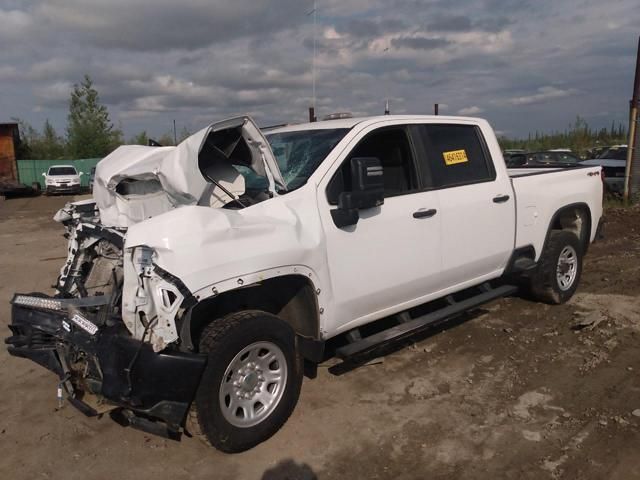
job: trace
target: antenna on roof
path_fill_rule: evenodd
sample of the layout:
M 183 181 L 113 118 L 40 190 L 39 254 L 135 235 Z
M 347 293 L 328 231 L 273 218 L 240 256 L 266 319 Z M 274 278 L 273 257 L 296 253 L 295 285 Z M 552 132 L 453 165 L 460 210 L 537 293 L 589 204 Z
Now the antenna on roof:
M 313 9 L 307 13 L 307 16 L 313 14 L 313 45 L 312 68 L 312 101 L 311 105 L 309 109 L 309 118 L 310 122 L 316 121 L 315 111 L 316 103 L 316 62 L 317 42 L 316 38 L 317 28 L 317 11 L 316 0 L 313 0 Z
M 385 101 L 385 109 L 384 113 L 385 115 L 389 115 L 390 113 L 389 106 L 389 102 L 388 87 L 386 87 L 387 91 L 387 97 Z M 389 47 L 388 45 L 385 49 L 384 47 L 383 53 L 385 53 L 389 51 Z

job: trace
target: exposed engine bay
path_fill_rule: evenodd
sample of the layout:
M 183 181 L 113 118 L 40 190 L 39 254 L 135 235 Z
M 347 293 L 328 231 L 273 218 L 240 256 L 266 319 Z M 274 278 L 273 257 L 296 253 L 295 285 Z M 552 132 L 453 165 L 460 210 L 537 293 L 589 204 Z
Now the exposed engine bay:
M 155 264 L 157 252 L 143 244 L 125 248 L 126 232 L 131 226 L 158 215 L 185 206 L 203 206 L 211 208 L 241 209 L 273 197 L 286 188 L 274 157 L 265 138 L 250 118 L 240 117 L 212 125 L 191 136 L 176 147 L 122 146 L 101 161 L 96 169 L 93 200 L 67 204 L 54 218 L 65 226 L 68 240 L 68 255 L 56 284 L 58 298 L 82 298 L 101 297 L 108 298 L 107 306 L 99 311 L 101 322 L 123 322 L 134 339 L 150 343 L 156 353 L 179 339 L 176 320 L 189 304 L 191 294 L 181 281 Z

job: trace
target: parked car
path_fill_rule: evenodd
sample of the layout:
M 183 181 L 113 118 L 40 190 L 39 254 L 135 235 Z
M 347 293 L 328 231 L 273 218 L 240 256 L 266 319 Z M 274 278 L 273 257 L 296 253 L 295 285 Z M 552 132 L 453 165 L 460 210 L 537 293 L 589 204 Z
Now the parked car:
M 50 167 L 47 172 L 42 174 L 45 178 L 45 194 L 64 193 L 80 193 L 81 189 L 81 177 L 84 172 L 78 172 L 74 166 L 70 165 L 55 165 Z
M 588 160 L 589 159 L 593 159 L 597 158 L 610 148 L 609 146 L 596 146 L 590 148 L 586 150 L 584 159 Z
M 578 165 L 580 159 L 576 155 L 569 151 L 559 149 L 554 150 L 535 152 L 520 154 L 512 154 L 509 158 L 505 160 L 508 168 L 528 167 L 559 166 L 567 166 Z
M 581 165 L 590 166 L 601 166 L 603 170 L 606 189 L 608 193 L 621 194 L 624 192 L 624 183 L 626 171 L 626 161 L 628 149 L 627 145 L 617 145 L 611 147 L 606 150 L 597 158 L 583 161 Z
M 583 259 L 602 222 L 602 185 L 599 167 L 559 169 L 537 172 L 507 171 L 495 134 L 487 121 L 473 117 L 389 116 L 343 119 L 281 127 L 263 134 L 248 116 L 212 124 L 174 147 L 121 146 L 97 165 L 93 199 L 69 204 L 54 217 L 66 227 L 69 241 L 68 256 L 57 282 L 57 294 L 16 294 L 12 301 L 11 337 L 6 340 L 11 355 L 30 359 L 55 372 L 69 401 L 89 416 L 108 412 L 135 427 L 177 438 L 185 430 L 227 453 L 246 450 L 269 438 L 285 423 L 297 403 L 304 372 L 313 378 L 317 363 L 333 355 L 355 363 L 382 345 L 402 339 L 486 302 L 515 292 L 520 281 L 536 300 L 556 305 L 568 301 L 579 286 Z

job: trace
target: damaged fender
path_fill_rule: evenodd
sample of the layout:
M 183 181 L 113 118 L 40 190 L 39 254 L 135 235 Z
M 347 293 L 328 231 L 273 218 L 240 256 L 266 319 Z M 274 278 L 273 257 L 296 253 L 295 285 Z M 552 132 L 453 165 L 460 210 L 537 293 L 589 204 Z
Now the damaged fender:
M 146 318 L 154 314 L 147 299 L 153 296 L 153 303 L 160 306 L 154 311 L 159 314 L 157 322 L 151 327 L 154 349 L 167 345 L 178 338 L 173 307 L 181 311 L 180 303 L 192 293 L 194 302 L 237 288 L 241 288 L 276 276 L 293 275 L 305 276 L 312 282 L 320 303 L 328 294 L 321 286 L 321 273 L 314 270 L 313 265 L 326 265 L 318 255 L 325 250 L 317 247 L 321 240 L 319 218 L 311 213 L 305 220 L 305 229 L 301 228 L 300 220 L 288 202 L 305 202 L 305 196 L 288 195 L 241 210 L 214 209 L 189 206 L 129 227 L 125 247 L 125 287 L 123 291 L 123 320 L 135 338 L 142 338 L 146 327 L 139 314 L 142 310 Z M 171 275 L 161 278 L 156 267 Z M 167 304 L 166 292 L 173 292 Z

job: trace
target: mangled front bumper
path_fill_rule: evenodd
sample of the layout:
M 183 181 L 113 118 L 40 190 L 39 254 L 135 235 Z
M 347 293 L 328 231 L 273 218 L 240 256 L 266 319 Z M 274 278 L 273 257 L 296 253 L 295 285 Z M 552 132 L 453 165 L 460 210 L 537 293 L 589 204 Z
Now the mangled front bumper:
M 132 338 L 122 324 L 100 325 L 99 315 L 84 314 L 82 308 L 87 302 L 87 298 L 65 300 L 42 296 L 24 296 L 16 295 L 12 301 L 11 337 L 5 339 L 10 355 L 30 359 L 57 374 L 68 400 L 85 414 L 91 416 L 113 410 L 125 411 L 128 418 L 136 417 L 141 422 L 131 424 L 150 431 L 154 429 L 144 427 L 159 419 L 171 433 L 179 433 L 198 387 L 207 356 L 166 350 L 161 353 L 154 352 L 151 345 Z M 81 328 L 83 318 L 91 320 Z M 91 297 L 95 303 L 100 301 L 99 297 Z

